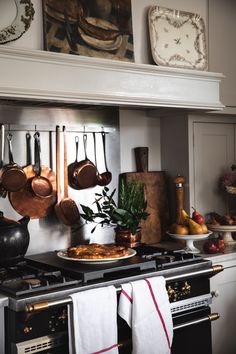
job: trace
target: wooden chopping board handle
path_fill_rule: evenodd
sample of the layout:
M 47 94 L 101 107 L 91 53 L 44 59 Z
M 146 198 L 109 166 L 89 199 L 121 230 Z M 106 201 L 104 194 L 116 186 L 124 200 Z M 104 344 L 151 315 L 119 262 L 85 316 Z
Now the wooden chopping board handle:
M 181 210 L 184 209 L 184 187 L 185 179 L 183 176 L 177 175 L 179 176 L 174 177 L 173 182 L 174 180 L 176 192 L 176 223 L 179 224 L 180 222 L 181 214 Z
M 148 147 L 138 147 L 134 148 L 135 155 L 136 167 L 136 171 L 139 172 L 148 172 Z

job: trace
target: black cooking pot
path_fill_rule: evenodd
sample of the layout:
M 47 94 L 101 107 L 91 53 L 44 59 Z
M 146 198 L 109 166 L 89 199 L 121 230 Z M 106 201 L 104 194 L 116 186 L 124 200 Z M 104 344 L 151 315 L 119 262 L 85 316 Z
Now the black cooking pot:
M 28 223 L 30 219 L 29 217 L 23 217 L 21 220 L 17 221 L 5 218 L 3 215 L 3 212 L 0 211 L 0 266 L 8 266 L 16 263 L 20 261 L 23 257 L 28 249 L 29 241 Z

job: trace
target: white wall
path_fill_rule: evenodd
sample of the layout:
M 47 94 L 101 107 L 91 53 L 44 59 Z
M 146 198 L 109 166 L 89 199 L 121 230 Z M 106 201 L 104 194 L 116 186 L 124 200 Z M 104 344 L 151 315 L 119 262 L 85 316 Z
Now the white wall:
M 121 172 L 132 172 L 136 170 L 134 154 L 133 148 L 140 147 L 149 146 L 149 171 L 156 171 L 161 169 L 160 148 L 160 122 L 158 118 L 148 117 L 146 111 L 134 110 L 128 110 L 120 109 L 120 150 L 121 168 Z

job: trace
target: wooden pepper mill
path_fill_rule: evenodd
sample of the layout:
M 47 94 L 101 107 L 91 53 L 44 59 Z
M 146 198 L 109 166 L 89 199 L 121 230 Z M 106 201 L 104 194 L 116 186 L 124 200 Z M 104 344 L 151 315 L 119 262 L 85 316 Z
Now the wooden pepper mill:
M 177 175 L 173 180 L 175 184 L 176 196 L 176 223 L 179 224 L 180 224 L 181 216 L 181 210 L 184 209 L 184 187 L 185 179 L 183 176 Z

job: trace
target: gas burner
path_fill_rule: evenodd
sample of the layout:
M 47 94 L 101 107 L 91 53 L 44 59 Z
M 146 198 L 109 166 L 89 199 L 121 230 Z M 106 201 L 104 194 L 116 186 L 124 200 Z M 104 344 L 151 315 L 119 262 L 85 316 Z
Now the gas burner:
M 29 279 L 25 279 L 24 281 L 27 285 L 28 283 L 31 288 L 40 287 L 41 285 L 41 281 L 39 279 L 35 278 L 31 278 Z
M 78 285 L 81 281 L 72 279 L 63 275 L 61 271 L 51 267 L 46 268 L 32 266 L 24 262 L 7 268 L 0 268 L 0 290 L 8 294 L 11 294 L 15 296 L 22 296 L 28 294 L 41 292 L 54 290 L 60 288 L 65 288 L 65 287 Z

